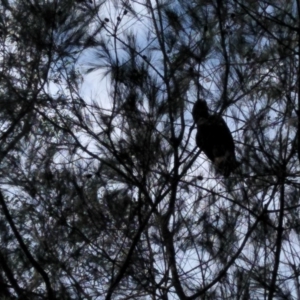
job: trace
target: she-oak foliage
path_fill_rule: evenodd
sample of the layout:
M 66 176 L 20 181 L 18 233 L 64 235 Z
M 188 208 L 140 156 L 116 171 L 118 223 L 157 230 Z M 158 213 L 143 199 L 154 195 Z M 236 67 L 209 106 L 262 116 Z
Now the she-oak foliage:
M 299 186 L 298 135 L 300 105 L 299 96 L 299 1 L 219 1 L 92 1 L 66 0 L 62 1 L 2 0 L 0 4 L 0 120 L 1 124 L 0 179 L 0 299 L 162 299 L 299 299 Z M 218 142 L 225 138 L 230 159 L 223 170 L 215 153 L 211 154 L 195 136 L 204 122 L 196 120 L 192 111 L 197 99 L 205 99 L 209 105 L 209 115 L 222 121 L 224 135 L 218 137 Z M 212 161 L 223 176 L 211 172 L 208 159 Z M 234 169 L 229 161 L 240 166 Z

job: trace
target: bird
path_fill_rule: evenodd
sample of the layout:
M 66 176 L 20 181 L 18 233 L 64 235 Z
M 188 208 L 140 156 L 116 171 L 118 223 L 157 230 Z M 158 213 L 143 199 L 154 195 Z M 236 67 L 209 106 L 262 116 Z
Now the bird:
M 210 114 L 208 108 L 206 101 L 202 99 L 198 99 L 195 103 L 192 112 L 193 119 L 197 127 L 196 142 L 197 146 L 202 150 L 207 157 L 212 162 L 215 167 L 217 172 L 225 177 L 229 177 L 232 172 L 237 168 L 238 164 L 235 154 L 235 144 L 231 133 L 226 123 L 220 115 L 216 114 Z

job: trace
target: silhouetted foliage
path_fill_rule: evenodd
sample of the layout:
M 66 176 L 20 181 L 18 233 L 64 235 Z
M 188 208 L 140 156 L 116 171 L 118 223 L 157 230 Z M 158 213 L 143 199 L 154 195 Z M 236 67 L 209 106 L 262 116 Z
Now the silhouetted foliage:
M 185 299 L 299 299 L 299 148 L 299 27 L 300 5 L 298 1 L 187 1 L 63 1 L 1 0 L 0 5 L 0 125 L 0 242 L 0 299 Z M 192 111 L 197 99 L 206 99 L 209 110 Z M 210 170 L 211 160 L 216 168 L 224 177 Z M 207 139 L 213 146 L 205 147 L 202 139 Z M 230 159 L 218 160 L 228 154 Z

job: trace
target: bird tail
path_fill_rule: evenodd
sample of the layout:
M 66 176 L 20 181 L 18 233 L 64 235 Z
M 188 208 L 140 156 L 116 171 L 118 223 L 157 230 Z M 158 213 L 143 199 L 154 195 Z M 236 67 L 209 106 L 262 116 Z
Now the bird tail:
M 223 175 L 224 177 L 228 177 L 231 173 L 235 171 L 235 169 L 239 166 L 239 162 L 236 159 L 234 154 L 227 154 L 225 155 L 220 157 L 216 157 L 214 162 L 216 167 L 217 172 Z

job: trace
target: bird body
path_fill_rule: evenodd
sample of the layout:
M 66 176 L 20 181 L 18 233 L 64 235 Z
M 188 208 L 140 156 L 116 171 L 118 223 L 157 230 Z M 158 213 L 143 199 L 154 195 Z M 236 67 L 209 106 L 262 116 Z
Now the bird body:
M 213 114 L 209 114 L 207 105 L 205 100 L 198 100 L 194 105 L 193 112 L 192 112 L 194 120 L 197 126 L 196 143 L 197 145 L 213 163 L 215 166 L 217 171 L 226 177 L 228 177 L 233 170 L 237 167 L 237 163 L 235 155 L 235 147 L 233 139 L 230 131 L 227 125 L 223 119 L 220 115 Z

